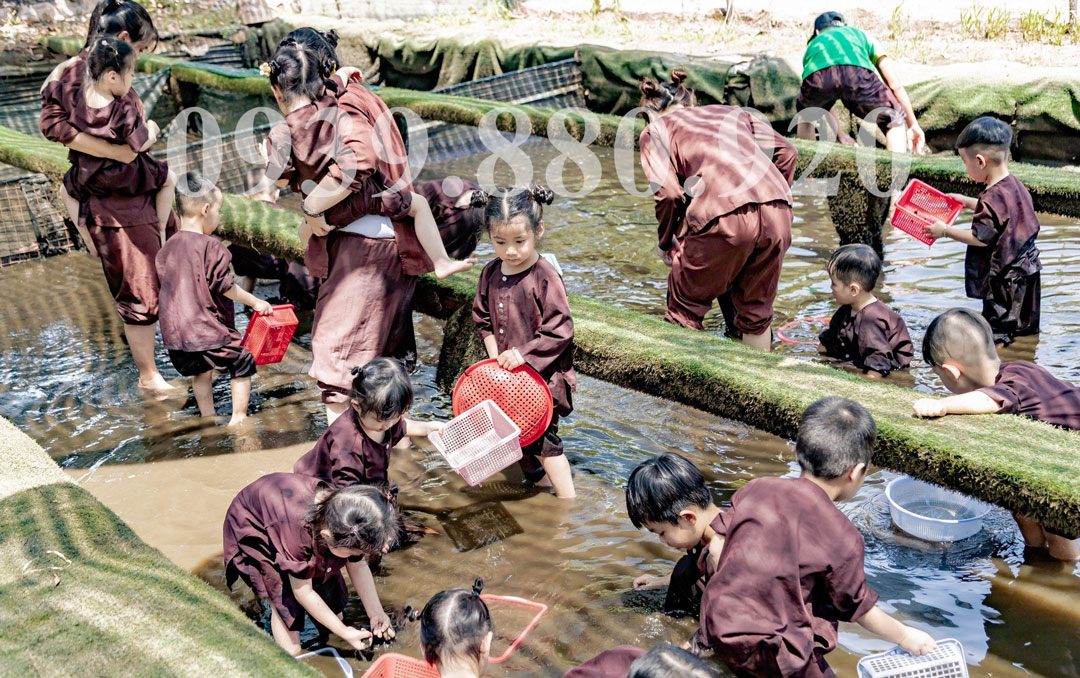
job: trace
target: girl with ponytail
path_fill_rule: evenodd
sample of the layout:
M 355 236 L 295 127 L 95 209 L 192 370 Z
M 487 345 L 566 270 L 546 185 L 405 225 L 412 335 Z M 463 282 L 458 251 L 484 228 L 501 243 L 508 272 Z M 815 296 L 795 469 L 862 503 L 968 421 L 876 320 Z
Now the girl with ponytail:
M 798 155 L 794 148 L 766 122 L 738 108 L 724 105 L 695 106 L 694 91 L 684 86 L 688 74 L 679 68 L 671 73 L 671 82 L 662 84 L 647 78 L 641 82 L 642 105 L 649 123 L 639 139 L 641 164 L 654 192 L 660 251 L 669 266 L 666 321 L 702 331 L 702 320 L 714 302 L 718 300 L 730 335 L 739 337 L 743 343 L 767 351 L 771 346 L 770 327 L 783 257 L 791 242 L 792 204 L 791 185 Z
M 538 253 L 537 246 L 543 234 L 543 205 L 551 204 L 554 194 L 550 189 L 541 186 L 508 189 L 495 196 L 478 190 L 473 192 L 472 205 L 484 208 L 484 224 L 493 244 L 497 258 L 486 265 L 482 272 L 473 305 L 473 317 L 489 357 L 498 360 L 500 366 L 509 371 L 527 364 L 545 377 L 552 394 L 555 410 L 550 426 L 540 439 L 524 448 L 520 464 L 527 480 L 553 489 L 559 498 L 573 498 L 575 494 L 571 470 L 558 433 L 558 419 L 572 413 L 572 394 L 577 384 L 572 362 L 574 327 L 566 291 L 559 271 Z
M 460 589 L 445 590 L 437 594 L 425 605 L 420 617 L 420 641 L 425 660 L 437 668 L 442 678 L 479 678 L 487 663 L 494 634 L 494 627 L 489 609 L 480 596 L 483 588 L 483 581 L 477 577 L 471 591 Z
M 372 637 L 393 638 L 395 634 L 388 616 L 382 607 L 368 563 L 379 558 L 396 545 L 397 511 L 378 487 L 354 484 L 334 490 L 317 478 L 290 473 L 275 473 L 263 476 L 240 491 L 227 510 L 223 531 L 224 562 L 227 586 L 231 587 L 238 577 L 244 580 L 271 611 L 271 632 L 278 645 L 294 656 L 301 651 L 300 633 L 309 614 L 321 632 L 333 632 L 359 651 L 370 647 Z M 340 617 L 348 601 L 348 590 L 340 570 L 345 568 L 370 620 L 371 632 L 346 625 Z

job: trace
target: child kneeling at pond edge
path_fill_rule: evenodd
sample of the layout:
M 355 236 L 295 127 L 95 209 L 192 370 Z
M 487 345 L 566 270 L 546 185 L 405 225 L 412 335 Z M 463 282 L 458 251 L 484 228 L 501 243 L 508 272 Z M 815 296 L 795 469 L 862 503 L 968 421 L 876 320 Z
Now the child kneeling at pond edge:
M 572 394 L 576 386 L 576 374 L 573 367 L 573 347 L 574 327 L 566 291 L 561 276 L 555 267 L 539 255 L 537 246 L 544 232 L 542 217 L 544 204 L 551 204 L 554 193 L 541 185 L 528 188 L 511 188 L 496 196 L 474 190 L 472 203 L 485 209 L 484 225 L 498 257 L 483 267 L 473 305 L 473 318 L 488 355 L 505 369 L 512 370 L 527 364 L 545 379 L 553 397 L 554 412 L 550 425 L 541 438 L 524 448 L 520 465 L 528 481 L 552 487 L 559 498 L 573 498 L 575 494 L 571 469 L 558 434 L 558 419 L 572 413 Z
M 300 631 L 304 628 L 306 615 L 310 615 L 321 632 L 331 631 L 359 651 L 368 648 L 373 636 L 393 638 L 395 633 L 380 601 L 367 561 L 385 554 L 394 544 L 397 521 L 396 511 L 385 500 L 381 491 L 373 486 L 355 485 L 333 490 L 318 478 L 288 473 L 274 473 L 261 477 L 240 491 L 228 509 L 222 533 L 226 583 L 230 588 L 239 576 L 271 609 L 271 632 L 278 645 L 294 656 L 301 651 Z M 346 625 L 341 617 L 349 596 L 341 570 L 344 566 L 371 622 L 371 632 Z
M 494 636 L 494 626 L 489 609 L 480 596 L 484 582 L 478 578 L 474 583 L 472 590 L 456 589 L 445 590 L 433 596 L 425 606 L 420 617 L 420 639 L 423 655 L 426 661 L 437 668 L 442 678 L 479 678 L 487 665 Z
M 985 318 L 968 309 L 953 308 L 935 318 L 928 327 L 923 342 L 924 359 L 953 395 L 942 399 L 922 398 L 914 403 L 915 413 L 921 417 L 936 417 L 952 414 L 979 414 L 1008 413 L 1017 414 L 1065 428 L 1080 430 L 1080 388 L 1056 378 L 1044 368 L 1027 361 L 1001 362 L 994 343 L 995 333 Z M 1026 543 L 1033 547 L 1048 547 L 1051 556 L 1060 560 L 1073 561 L 1080 559 L 1080 544 L 1078 537 L 1048 528 L 1022 515 L 1014 514 Z
M 241 343 L 241 336 L 235 327 L 233 302 L 237 301 L 264 315 L 272 313 L 271 305 L 247 292 L 235 283 L 230 267 L 232 257 L 227 247 L 211 235 L 219 225 L 222 193 L 207 179 L 194 171 L 180 176 L 175 207 L 180 217 L 180 230 L 166 242 L 156 256 L 156 265 L 160 286 L 160 305 L 159 320 L 163 343 L 174 366 L 181 375 L 192 377 L 192 389 L 202 417 L 214 417 L 213 386 L 213 371 L 228 371 L 231 378 L 232 413 L 229 426 L 239 425 L 246 417 L 250 393 L 251 376 L 256 372 L 255 358 Z
M 821 353 L 851 364 L 872 379 L 881 379 L 894 370 L 907 368 L 915 351 L 903 318 L 872 294 L 881 273 L 881 259 L 870 246 L 863 244 L 850 244 L 841 247 L 834 252 L 828 266 L 833 296 L 841 306 L 833 316 L 828 327 L 819 337 Z

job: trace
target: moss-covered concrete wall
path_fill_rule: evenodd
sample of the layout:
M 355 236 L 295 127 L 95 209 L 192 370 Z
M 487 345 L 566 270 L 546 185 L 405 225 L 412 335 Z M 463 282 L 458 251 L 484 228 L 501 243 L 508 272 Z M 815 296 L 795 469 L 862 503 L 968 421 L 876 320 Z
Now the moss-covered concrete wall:
M 66 678 L 70 676 L 189 676 L 316 677 L 321 674 L 288 656 L 229 599 L 198 578 L 169 562 L 163 554 L 142 542 L 117 516 L 69 479 L 41 447 L 6 420 L 0 419 L 0 576 L 0 675 Z

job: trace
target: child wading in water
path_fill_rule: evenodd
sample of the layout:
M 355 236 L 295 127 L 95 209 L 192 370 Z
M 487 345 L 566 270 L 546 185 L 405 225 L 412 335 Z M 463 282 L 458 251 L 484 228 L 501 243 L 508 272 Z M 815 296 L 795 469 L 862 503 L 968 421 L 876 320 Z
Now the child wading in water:
M 48 98 L 67 99 L 71 106 L 71 123 L 78 130 L 113 143 L 125 144 L 138 154 L 133 162 L 125 163 L 78 153 L 71 153 L 72 166 L 65 175 L 60 194 L 74 223 L 91 253 L 98 257 L 97 247 L 86 228 L 87 213 L 86 204 L 92 196 L 156 194 L 154 199 L 161 245 L 165 239 L 165 229 L 172 209 L 175 181 L 166 164 L 153 158 L 148 151 L 158 137 L 159 129 L 156 123 L 145 119 L 141 101 L 136 97 L 128 97 L 134 77 L 137 53 L 127 42 L 111 36 L 99 36 L 88 47 L 86 58 L 86 81 L 76 86 L 57 85 L 46 89 Z
M 542 205 L 551 203 L 554 194 L 546 187 L 508 189 L 500 196 L 491 196 L 481 191 L 474 192 L 474 205 L 485 207 L 485 227 L 492 241 L 497 258 L 486 265 L 482 272 L 473 305 L 473 317 L 489 357 L 497 360 L 503 369 L 512 370 L 526 364 L 536 370 L 547 382 L 553 398 L 555 411 L 550 426 L 540 439 L 525 447 L 520 465 L 528 480 L 552 487 L 559 498 L 573 498 L 575 494 L 571 470 L 558 434 L 558 418 L 572 413 L 571 395 L 577 384 L 573 366 L 573 322 L 563 281 L 554 266 L 540 256 L 536 248 L 543 234 Z
M 222 200 L 221 192 L 199 173 L 190 172 L 183 175 L 176 203 L 181 222 L 180 230 L 159 251 L 156 260 L 160 281 L 160 319 L 162 339 L 174 366 L 181 375 L 192 377 L 194 395 L 202 417 L 214 417 L 213 386 L 213 371 L 228 371 L 231 378 L 232 412 L 229 426 L 236 426 L 245 419 L 250 395 L 251 376 L 256 370 L 254 357 L 241 343 L 241 336 L 235 328 L 233 300 L 243 304 L 262 314 L 272 314 L 272 305 L 245 291 L 236 284 L 230 269 L 231 255 L 225 245 L 211 235 L 218 227 Z
M 239 576 L 271 607 L 271 630 L 277 644 L 294 656 L 301 651 L 300 635 L 307 614 L 323 629 L 333 632 L 359 651 L 368 648 L 372 636 L 394 638 L 389 616 L 383 610 L 367 560 L 381 556 L 393 546 L 397 520 L 396 512 L 376 487 L 360 485 L 331 490 L 320 479 L 295 474 L 275 473 L 261 477 L 239 492 L 227 511 L 223 531 L 225 574 L 229 588 Z M 345 625 L 340 617 L 350 596 L 340 569 L 345 568 L 371 622 L 372 632 Z
M 454 589 L 443 591 L 435 595 L 425 606 L 420 617 L 420 640 L 424 657 L 428 663 L 436 667 L 442 678 L 479 678 L 487 664 L 494 633 L 494 627 L 489 609 L 480 596 L 484 581 L 476 579 L 472 591 Z

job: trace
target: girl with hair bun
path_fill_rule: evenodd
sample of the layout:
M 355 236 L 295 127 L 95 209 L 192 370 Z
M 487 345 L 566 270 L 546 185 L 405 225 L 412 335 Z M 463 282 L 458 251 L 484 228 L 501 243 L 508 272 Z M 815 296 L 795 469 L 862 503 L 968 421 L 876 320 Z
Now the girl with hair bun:
M 537 246 L 543 234 L 543 205 L 552 203 L 554 193 L 541 185 L 528 188 L 509 189 L 498 195 L 489 195 L 482 191 L 473 191 L 472 205 L 484 208 L 484 224 L 493 244 L 497 258 L 486 265 L 482 272 L 473 305 L 473 317 L 489 357 L 508 371 L 527 364 L 545 378 L 552 394 L 555 410 L 550 426 L 541 438 L 523 449 L 523 458 L 519 463 L 527 480 L 553 489 L 559 498 L 573 498 L 575 494 L 571 470 L 558 433 L 558 419 L 572 413 L 572 393 L 576 387 L 576 375 L 572 365 L 574 326 L 563 281 L 555 267 L 539 255 Z
M 356 484 L 333 490 L 319 478 L 287 473 L 274 473 L 261 477 L 240 491 L 228 508 L 223 529 L 223 547 L 226 582 L 230 589 L 237 578 L 242 578 L 271 611 L 271 632 L 278 645 L 294 656 L 301 651 L 300 633 L 309 614 L 321 632 L 331 631 L 359 651 L 368 648 L 373 636 L 393 638 L 395 634 L 388 615 L 383 609 L 368 564 L 395 546 L 398 513 L 377 487 Z M 348 590 L 340 569 L 345 568 L 369 618 L 372 632 L 345 625 L 340 616 L 348 601 Z
M 437 668 L 442 678 L 480 678 L 487 664 L 494 633 L 494 626 L 489 609 L 480 596 L 483 588 L 483 581 L 477 577 L 471 591 L 460 589 L 445 590 L 435 595 L 425 606 L 420 616 L 420 641 L 425 660 Z
M 692 329 L 703 330 L 702 321 L 716 299 L 720 303 L 729 333 L 740 337 L 743 343 L 764 350 L 771 349 L 771 322 L 783 256 L 791 242 L 792 204 L 791 186 L 797 158 L 797 151 L 766 122 L 738 108 L 724 105 L 695 106 L 694 90 L 685 87 L 686 71 L 675 69 L 668 84 L 645 78 L 640 86 L 648 123 L 639 140 L 641 164 L 654 192 L 660 250 L 669 266 L 666 320 Z

